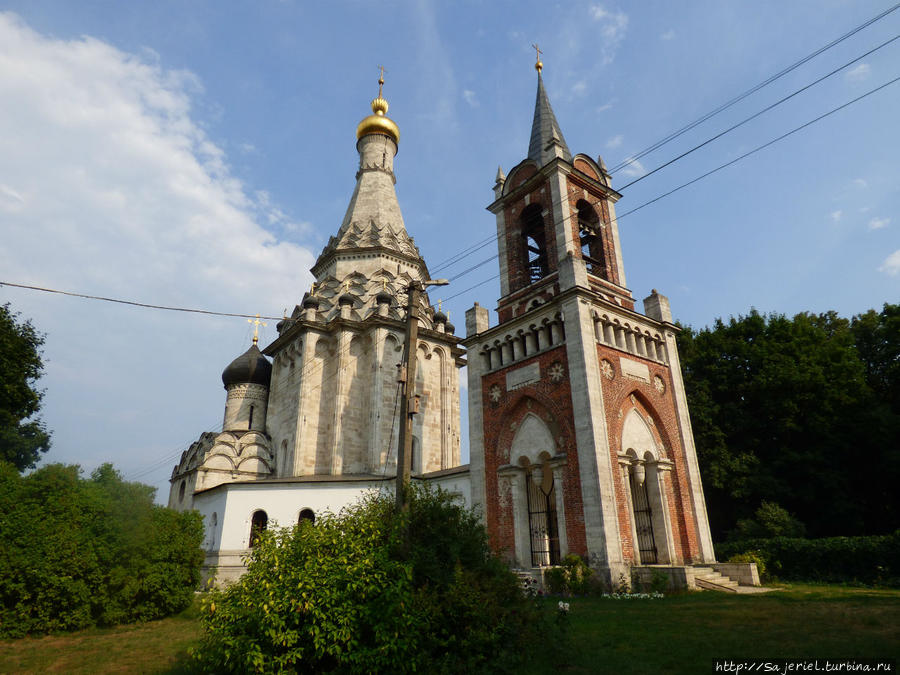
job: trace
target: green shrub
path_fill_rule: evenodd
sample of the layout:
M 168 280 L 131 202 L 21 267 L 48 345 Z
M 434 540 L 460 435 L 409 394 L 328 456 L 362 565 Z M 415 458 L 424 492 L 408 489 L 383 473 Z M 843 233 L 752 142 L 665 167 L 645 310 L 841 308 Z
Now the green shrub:
M 718 559 L 728 559 L 731 555 L 754 552 L 763 559 L 769 575 L 786 580 L 826 582 L 831 583 L 856 583 L 900 586 L 900 530 L 891 535 L 855 537 L 836 537 L 817 539 L 805 539 L 780 537 L 769 539 L 757 539 L 717 544 L 716 551 Z
M 743 540 L 757 538 L 790 537 L 795 538 L 803 538 L 806 533 L 806 529 L 802 522 L 778 504 L 764 500 L 756 511 L 753 519 L 739 519 L 735 529 L 728 534 L 729 540 Z
M 547 591 L 552 594 L 573 595 L 584 596 L 594 592 L 596 585 L 592 577 L 593 571 L 579 555 L 569 554 L 562 560 L 560 565 L 547 569 L 544 574 L 544 581 Z
M 189 605 L 198 582 L 203 555 L 200 548 L 203 532 L 201 519 L 196 513 L 177 513 L 153 504 L 154 488 L 123 481 L 110 465 L 101 466 L 88 480 L 82 479 L 77 466 L 49 465 L 23 477 L 9 465 L 0 463 L 0 561 L 0 637 L 11 637 L 160 618 L 178 612 Z
M 458 505 L 446 492 L 414 488 L 407 513 L 397 513 L 390 498 L 371 496 L 337 515 L 322 514 L 314 524 L 265 534 L 251 552 L 246 573 L 232 586 L 211 590 L 203 602 L 202 621 L 205 633 L 193 654 L 196 665 L 209 672 L 475 672 L 513 671 L 544 632 L 553 630 L 552 622 L 523 596 L 517 579 L 489 549 L 486 532 L 474 513 Z
M 544 573 L 544 582 L 547 592 L 556 595 L 561 595 L 567 592 L 567 577 L 565 569 L 557 566 L 547 569 Z

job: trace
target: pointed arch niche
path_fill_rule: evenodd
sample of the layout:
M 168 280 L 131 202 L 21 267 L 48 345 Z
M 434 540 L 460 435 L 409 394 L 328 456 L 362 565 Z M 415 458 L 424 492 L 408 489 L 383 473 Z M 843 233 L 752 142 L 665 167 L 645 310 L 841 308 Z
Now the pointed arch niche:
M 564 455 L 557 455 L 554 435 L 547 423 L 534 412 L 528 412 L 517 426 L 510 445 L 508 464 L 499 470 L 500 481 L 507 483 L 511 495 L 516 565 L 523 568 L 543 567 L 557 564 L 568 552 L 563 485 L 566 460 Z
M 632 394 L 631 403 L 624 416 L 621 434 L 621 447 L 618 453 L 622 484 L 622 494 L 626 496 L 627 511 L 636 565 L 675 563 L 675 550 L 669 511 L 669 496 L 666 489 L 665 473 L 673 469 L 673 463 L 666 458 L 661 441 L 654 431 L 655 424 L 652 416 Z

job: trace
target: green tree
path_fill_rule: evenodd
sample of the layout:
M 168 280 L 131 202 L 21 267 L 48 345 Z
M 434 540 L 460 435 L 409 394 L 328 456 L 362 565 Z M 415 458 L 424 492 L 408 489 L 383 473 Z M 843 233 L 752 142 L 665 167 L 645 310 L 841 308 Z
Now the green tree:
M 37 414 L 41 407 L 43 392 L 36 389 L 35 384 L 43 372 L 43 366 L 40 349 L 44 342 L 44 336 L 35 330 L 30 321 L 19 322 L 18 315 L 11 312 L 9 304 L 0 306 L 0 461 L 10 462 L 21 471 L 35 466 L 41 454 L 50 448 L 50 436 Z
M 856 343 L 859 330 L 833 312 L 817 315 L 802 313 L 790 318 L 776 314 L 765 316 L 753 310 L 749 315 L 716 322 L 713 327 L 697 331 L 688 328 L 678 337 L 689 404 L 714 537 L 719 541 L 743 519 L 752 519 L 761 502 L 773 502 L 796 516 L 811 536 L 886 532 L 895 527 L 900 511 L 894 486 L 900 461 L 892 414 L 869 384 L 873 379 Z
M 199 570 L 203 557 L 200 545 L 203 535 L 202 520 L 197 512 L 180 513 L 153 504 L 154 487 L 124 481 L 111 465 L 103 465 L 88 479 L 81 478 L 79 467 L 50 464 L 24 476 L 8 463 L 0 464 L 0 637 L 18 637 L 23 635 L 148 620 L 163 617 L 187 607 L 200 580 Z
M 491 553 L 486 533 L 477 516 L 454 501 L 447 492 L 413 489 L 407 513 L 396 513 L 393 498 L 372 496 L 338 515 L 322 514 L 314 525 L 303 523 L 290 530 L 263 533 L 240 580 L 222 590 L 212 590 L 204 601 L 204 636 L 193 657 L 206 672 L 296 672 L 313 673 L 432 672 L 436 673 L 513 672 L 531 649 L 558 646 L 562 638 L 549 621 L 543 622 L 536 606 L 524 598 L 515 576 Z

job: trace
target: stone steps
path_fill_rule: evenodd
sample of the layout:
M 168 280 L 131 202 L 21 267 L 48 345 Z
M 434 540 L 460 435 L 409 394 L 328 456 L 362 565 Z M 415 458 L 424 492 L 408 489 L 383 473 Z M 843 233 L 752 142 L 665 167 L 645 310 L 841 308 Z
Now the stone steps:
M 726 576 L 725 576 L 711 568 L 705 567 L 695 567 L 695 582 L 698 588 L 723 592 L 738 593 L 739 583 Z

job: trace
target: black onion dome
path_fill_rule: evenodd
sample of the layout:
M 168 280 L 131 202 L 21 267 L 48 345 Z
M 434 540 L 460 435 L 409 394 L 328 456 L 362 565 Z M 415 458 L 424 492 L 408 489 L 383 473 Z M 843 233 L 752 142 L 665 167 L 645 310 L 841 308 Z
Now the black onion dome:
M 268 387 L 270 383 L 272 365 L 259 350 L 256 344 L 253 344 L 245 353 L 235 359 L 222 373 L 222 379 L 225 386 L 240 384 L 256 384 Z

